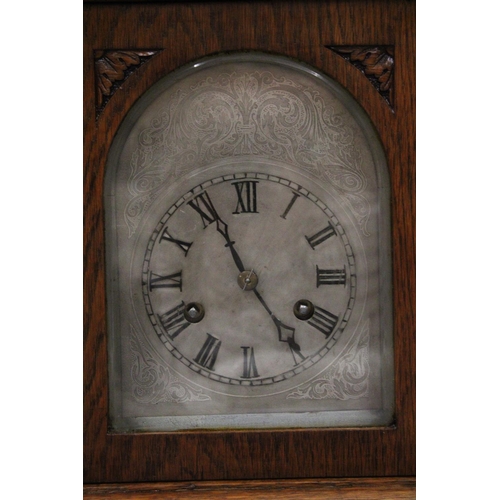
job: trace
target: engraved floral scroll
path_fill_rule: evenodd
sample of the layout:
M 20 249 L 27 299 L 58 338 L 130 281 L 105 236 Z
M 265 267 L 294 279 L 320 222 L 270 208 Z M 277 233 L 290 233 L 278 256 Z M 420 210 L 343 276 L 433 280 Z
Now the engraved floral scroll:
M 204 394 L 202 390 L 192 386 L 182 381 L 172 373 L 172 371 L 163 363 L 159 362 L 153 354 L 139 338 L 134 328 L 131 325 L 131 333 L 130 346 L 133 357 L 133 361 L 131 369 L 131 375 L 133 382 L 133 393 L 134 397 L 138 402 L 148 404 L 167 403 L 186 403 L 196 401 L 207 401 L 211 399 L 208 395 Z
M 364 234 L 368 234 L 367 225 L 370 214 L 369 204 L 363 195 L 367 181 L 362 169 L 361 156 L 355 144 L 354 131 L 345 122 L 342 113 L 326 102 L 319 91 L 302 85 L 284 76 L 276 76 L 270 71 L 240 71 L 232 73 L 218 73 L 213 77 L 206 78 L 191 86 L 178 89 L 147 127 L 141 131 L 137 148 L 132 155 L 128 185 L 130 198 L 124 213 L 130 236 L 134 234 L 143 216 L 165 184 L 182 176 L 194 169 L 224 159 L 241 157 L 280 161 L 304 169 L 321 181 L 332 185 L 350 208 Z
M 356 399 L 364 397 L 368 394 L 369 364 L 368 360 L 369 340 L 368 322 L 364 327 L 359 337 L 354 336 L 351 340 L 346 351 L 328 370 L 319 377 L 288 394 L 286 398 L 297 399 L 336 399 L 341 400 Z

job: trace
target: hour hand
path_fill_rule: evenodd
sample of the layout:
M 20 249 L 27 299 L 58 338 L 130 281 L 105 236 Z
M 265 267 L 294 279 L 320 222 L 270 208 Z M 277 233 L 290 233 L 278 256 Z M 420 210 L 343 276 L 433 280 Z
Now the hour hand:
M 238 254 L 234 247 L 235 242 L 230 239 L 228 231 L 228 227 L 226 223 L 219 218 L 218 217 L 216 223 L 217 227 L 217 231 L 223 236 L 226 241 L 226 245 L 230 250 L 234 261 L 239 271 L 241 272 L 245 271 L 245 269 L 241 259 Z

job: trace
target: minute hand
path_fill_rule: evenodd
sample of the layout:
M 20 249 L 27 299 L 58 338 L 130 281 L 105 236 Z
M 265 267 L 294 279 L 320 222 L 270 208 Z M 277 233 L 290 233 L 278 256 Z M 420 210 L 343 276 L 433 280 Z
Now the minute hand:
M 277 318 L 268 306 L 256 288 L 252 290 L 259 301 L 271 317 L 277 329 L 280 342 L 287 342 L 291 350 L 299 356 L 303 361 L 304 358 L 300 351 L 300 347 L 294 340 L 295 329 L 284 324 Z M 241 259 L 234 246 L 234 241 L 231 241 L 229 236 L 227 224 L 219 218 L 217 220 L 217 231 L 223 236 L 226 241 L 226 246 L 229 247 L 234 260 L 237 267 L 240 272 L 244 272 L 245 268 Z
M 294 337 L 295 333 L 295 329 L 286 325 L 279 320 L 273 313 L 269 308 L 260 294 L 255 287 L 253 291 L 260 302 L 266 310 L 271 317 L 277 329 L 280 342 L 287 342 L 291 350 L 295 353 L 303 360 L 305 359 L 300 351 L 300 347 L 295 341 Z

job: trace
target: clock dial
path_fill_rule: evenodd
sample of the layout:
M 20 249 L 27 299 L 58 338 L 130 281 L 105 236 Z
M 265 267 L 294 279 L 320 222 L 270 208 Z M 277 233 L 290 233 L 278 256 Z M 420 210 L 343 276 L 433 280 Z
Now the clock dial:
M 172 356 L 198 374 L 221 383 L 252 385 L 277 384 L 309 369 L 329 352 L 346 326 L 354 306 L 356 286 L 355 258 L 345 231 L 332 210 L 315 195 L 296 183 L 284 178 L 265 174 L 245 172 L 213 178 L 191 189 L 170 206 L 155 228 L 147 244 L 142 273 L 142 288 L 147 314 L 158 337 Z M 285 271 L 282 262 L 292 266 Z

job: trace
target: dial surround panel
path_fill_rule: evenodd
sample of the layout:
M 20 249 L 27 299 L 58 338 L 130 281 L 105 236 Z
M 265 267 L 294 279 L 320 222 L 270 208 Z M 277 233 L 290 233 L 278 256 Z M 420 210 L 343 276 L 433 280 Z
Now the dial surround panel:
M 384 153 L 369 119 L 348 93 L 336 83 L 305 64 L 282 57 L 256 53 L 213 56 L 180 68 L 155 84 L 131 107 L 112 144 L 107 168 L 105 193 L 111 430 L 122 431 L 168 431 L 186 429 L 361 426 L 389 423 L 393 406 L 392 317 L 389 182 Z M 205 192 L 223 221 L 218 223 L 202 200 Z M 179 320 L 181 329 L 172 339 L 171 322 Z M 257 283 L 245 288 L 245 278 L 255 278 Z M 284 223 L 290 232 L 275 230 Z

